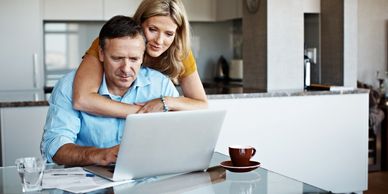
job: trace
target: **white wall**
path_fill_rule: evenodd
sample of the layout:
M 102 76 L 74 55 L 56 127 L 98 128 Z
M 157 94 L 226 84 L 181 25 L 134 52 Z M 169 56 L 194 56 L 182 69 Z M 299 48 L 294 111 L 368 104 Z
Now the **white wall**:
M 239 144 L 247 144 L 256 147 L 257 151 L 254 160 L 260 161 L 263 167 L 290 177 L 336 193 L 343 193 L 358 192 L 367 189 L 368 157 L 368 93 L 358 94 L 310 96 L 246 98 L 240 99 L 210 99 L 209 104 L 210 109 L 224 109 L 228 111 L 216 148 L 221 153 L 228 154 L 228 145 Z
M 267 40 L 267 45 L 268 53 L 267 57 L 268 61 L 267 66 L 268 69 L 267 74 L 267 88 L 270 92 L 271 90 L 292 89 L 303 89 L 303 58 L 304 50 L 303 52 L 304 36 L 304 12 L 303 1 L 277 0 L 268 0 L 267 23 L 268 21 Z
M 387 41 L 388 33 L 388 0 L 358 0 L 359 2 L 358 9 L 359 7 L 358 16 L 358 80 L 370 84 L 372 84 L 377 87 L 376 71 L 387 71 L 387 64 L 388 52 L 387 48 L 388 40 Z
M 358 28 L 357 14 L 358 16 L 358 0 L 345 0 L 344 3 L 344 77 L 344 86 L 355 87 L 357 86 L 357 61 L 358 47 L 357 43 L 358 37 L 357 32 Z

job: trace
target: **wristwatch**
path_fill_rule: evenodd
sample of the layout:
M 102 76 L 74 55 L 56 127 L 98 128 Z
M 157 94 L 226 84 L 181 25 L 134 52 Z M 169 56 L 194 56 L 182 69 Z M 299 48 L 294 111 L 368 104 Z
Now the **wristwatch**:
M 252 13 L 256 13 L 258 9 L 260 4 L 260 0 L 245 0 L 245 3 L 249 12 Z

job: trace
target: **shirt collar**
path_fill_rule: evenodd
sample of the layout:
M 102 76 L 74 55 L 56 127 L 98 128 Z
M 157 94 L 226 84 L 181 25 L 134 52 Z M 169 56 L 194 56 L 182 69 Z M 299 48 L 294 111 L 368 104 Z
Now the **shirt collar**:
M 132 85 L 131 87 L 124 96 L 128 95 L 127 94 L 131 89 L 131 88 L 142 87 L 149 85 L 151 82 L 150 78 L 147 76 L 149 69 L 145 67 L 141 67 L 139 71 L 136 79 Z M 99 89 L 99 94 L 103 96 L 108 96 L 111 98 L 116 95 L 114 95 L 110 93 L 107 86 L 105 73 L 104 72 L 102 82 Z

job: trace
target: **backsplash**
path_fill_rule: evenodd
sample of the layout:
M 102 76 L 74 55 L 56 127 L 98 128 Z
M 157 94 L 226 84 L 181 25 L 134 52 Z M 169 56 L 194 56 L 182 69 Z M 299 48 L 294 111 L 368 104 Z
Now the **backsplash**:
M 195 56 L 199 74 L 203 81 L 213 81 L 216 73 L 216 66 L 219 58 L 222 56 L 226 59 L 229 64 L 232 59 L 242 59 L 242 22 L 241 18 L 236 20 L 231 20 L 220 22 L 191 22 L 192 36 L 192 49 Z

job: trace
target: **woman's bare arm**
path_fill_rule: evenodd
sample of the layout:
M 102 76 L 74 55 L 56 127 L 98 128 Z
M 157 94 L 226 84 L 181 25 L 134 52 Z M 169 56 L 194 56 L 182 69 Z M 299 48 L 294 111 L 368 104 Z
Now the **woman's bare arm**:
M 166 98 L 166 102 L 172 111 L 173 110 L 181 110 L 200 109 L 204 109 L 208 107 L 207 97 L 201 81 L 197 71 L 195 71 L 190 75 L 180 80 L 180 85 L 183 92 L 183 97 L 176 97 L 178 98 L 168 97 Z
M 180 84 L 183 92 L 183 96 L 177 97 L 165 97 L 165 101 L 170 110 L 174 111 L 185 110 L 204 109 L 208 107 L 207 97 L 205 92 L 201 81 L 197 71 L 195 71 L 190 75 L 180 80 Z M 163 111 L 163 107 L 161 103 L 160 99 L 154 99 L 144 104 L 143 108 L 138 112 L 141 113 Z
M 109 116 L 114 117 L 125 118 L 129 114 L 137 113 L 140 109 L 142 107 L 138 105 L 126 104 L 115 101 L 99 95 L 98 92 L 102 79 L 103 71 L 103 67 L 100 62 L 96 57 L 86 54 L 83 59 L 76 73 L 73 85 L 73 108 L 82 111 L 97 115 Z

